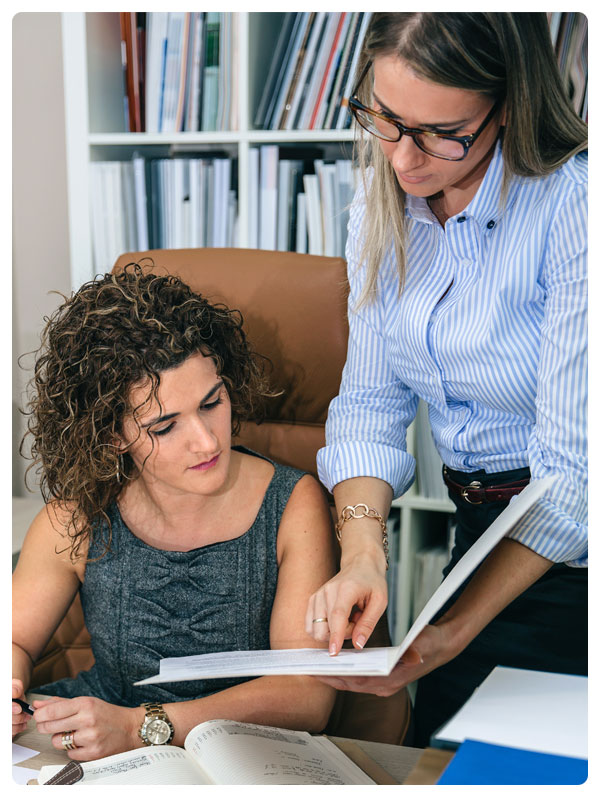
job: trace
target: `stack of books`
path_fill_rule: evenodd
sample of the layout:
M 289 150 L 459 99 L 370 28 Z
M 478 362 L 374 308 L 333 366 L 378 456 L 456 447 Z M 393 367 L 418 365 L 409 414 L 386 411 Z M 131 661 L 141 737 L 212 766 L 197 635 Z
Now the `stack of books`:
M 261 99 L 254 120 L 255 127 L 259 129 L 283 130 L 306 129 L 343 129 L 349 127 L 351 119 L 347 109 L 347 102 L 355 80 L 358 57 L 370 17 L 370 12 L 286 12 Z
M 125 120 L 127 132 L 165 133 L 232 130 L 238 128 L 238 69 L 236 63 L 238 49 L 238 15 L 229 13 L 207 12 L 121 12 L 121 25 Z
M 111 269 L 117 257 L 123 252 L 162 248 L 215 247 L 235 246 L 237 242 L 237 203 L 235 186 L 237 161 L 225 157 L 199 155 L 192 158 L 181 157 L 145 159 L 136 155 L 129 161 L 94 162 L 90 164 L 92 227 L 94 266 L 96 273 L 103 273 Z
M 330 256 L 344 256 L 349 209 L 356 185 L 357 173 L 350 159 L 325 160 L 313 151 L 289 150 L 290 158 L 280 158 L 280 148 L 276 145 L 265 145 L 250 150 L 250 186 L 254 194 L 250 203 L 250 248 L 289 251 Z

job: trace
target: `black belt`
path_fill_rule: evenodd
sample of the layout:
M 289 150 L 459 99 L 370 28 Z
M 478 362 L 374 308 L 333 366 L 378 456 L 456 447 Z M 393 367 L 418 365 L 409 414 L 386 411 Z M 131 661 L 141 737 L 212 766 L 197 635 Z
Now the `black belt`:
M 451 492 L 460 497 L 468 503 L 472 504 L 491 503 L 499 501 L 509 501 L 513 496 L 517 495 L 526 487 L 530 480 L 527 478 L 498 485 L 490 485 L 484 487 L 480 481 L 475 480 L 466 485 L 461 484 L 451 479 L 448 473 L 448 469 L 444 465 L 443 470 L 443 478 L 445 483 Z

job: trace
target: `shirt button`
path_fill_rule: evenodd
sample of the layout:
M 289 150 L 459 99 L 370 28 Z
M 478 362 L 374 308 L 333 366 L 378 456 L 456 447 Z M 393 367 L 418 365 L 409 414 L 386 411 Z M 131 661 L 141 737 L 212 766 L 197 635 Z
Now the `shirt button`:
M 457 223 L 462 223 L 467 220 L 465 216 L 461 216 L 457 218 Z
M 495 222 L 494 220 L 490 220 L 487 224 L 487 228 L 491 230 L 492 229 L 495 227 Z

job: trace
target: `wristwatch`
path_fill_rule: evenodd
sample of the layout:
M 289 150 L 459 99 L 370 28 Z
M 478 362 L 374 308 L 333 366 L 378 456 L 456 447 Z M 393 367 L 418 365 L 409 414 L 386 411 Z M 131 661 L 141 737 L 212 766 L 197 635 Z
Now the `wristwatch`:
M 146 711 L 145 719 L 138 732 L 141 739 L 146 745 L 157 745 L 168 744 L 172 739 L 174 735 L 174 728 L 165 711 L 162 704 L 154 702 L 140 704 Z

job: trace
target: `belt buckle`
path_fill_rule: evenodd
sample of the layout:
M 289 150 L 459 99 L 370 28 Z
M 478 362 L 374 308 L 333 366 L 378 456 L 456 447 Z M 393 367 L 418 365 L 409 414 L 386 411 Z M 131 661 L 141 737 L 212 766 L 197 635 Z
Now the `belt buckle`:
M 467 491 L 471 488 L 478 489 L 482 489 L 483 486 L 481 482 L 477 481 L 472 481 L 469 485 L 465 486 L 461 491 L 461 496 L 464 500 L 473 505 L 478 505 L 483 503 L 483 501 L 473 501 L 468 497 Z

